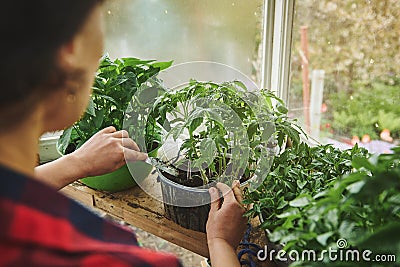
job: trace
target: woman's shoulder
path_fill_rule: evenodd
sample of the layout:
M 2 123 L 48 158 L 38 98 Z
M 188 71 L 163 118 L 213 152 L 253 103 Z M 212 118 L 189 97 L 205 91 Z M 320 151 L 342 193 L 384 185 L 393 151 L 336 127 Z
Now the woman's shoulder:
M 29 257 L 36 249 L 48 253 L 58 252 L 51 256 L 62 262 L 67 263 L 75 257 L 78 257 L 79 261 L 86 262 L 93 257 L 103 262 L 108 261 L 111 267 L 115 262 L 121 261 L 133 266 L 180 266 L 175 256 L 152 251 L 139 247 L 134 233 L 100 217 L 76 202 L 61 194 L 51 187 L 36 180 L 4 167 L 0 166 L 0 218 L 2 218 L 0 225 L 0 244 L 7 239 L 8 248 L 21 252 L 13 255 L 18 255 L 20 261 L 27 263 L 33 260 Z M 31 253 L 23 252 L 27 247 Z M 9 244 L 19 244 L 13 248 Z M 44 262 L 48 263 L 48 257 Z M 29 258 L 20 258 L 25 256 Z
M 32 239 L 39 239 L 36 241 L 43 241 L 47 237 L 50 239 L 45 242 L 56 244 L 58 242 L 62 242 L 77 235 L 86 238 L 106 242 L 114 242 L 123 244 L 136 245 L 137 243 L 134 234 L 123 229 L 115 224 L 105 220 L 73 200 L 63 195 L 51 187 L 41 182 L 7 168 L 0 165 L 0 211 L 2 220 L 9 228 L 2 228 L 0 231 L 8 233 L 11 235 L 15 230 L 15 234 L 22 233 L 26 234 Z

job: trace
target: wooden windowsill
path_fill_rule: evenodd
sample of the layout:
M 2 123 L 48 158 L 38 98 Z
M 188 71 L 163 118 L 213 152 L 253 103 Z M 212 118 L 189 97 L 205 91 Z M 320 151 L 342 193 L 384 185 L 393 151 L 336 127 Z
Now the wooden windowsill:
M 160 237 L 179 246 L 189 250 L 202 256 L 208 258 L 209 256 L 205 233 L 193 231 L 182 227 L 169 220 L 165 215 L 163 203 L 155 199 L 147 194 L 138 186 L 128 190 L 114 193 L 110 193 L 94 190 L 78 182 L 74 182 L 59 191 L 87 206 L 97 208 L 124 221 L 129 224 L 142 229 L 145 231 Z

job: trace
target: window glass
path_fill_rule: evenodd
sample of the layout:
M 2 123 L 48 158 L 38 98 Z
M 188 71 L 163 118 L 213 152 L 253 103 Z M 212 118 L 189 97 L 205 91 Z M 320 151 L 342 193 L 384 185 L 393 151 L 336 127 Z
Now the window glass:
M 325 142 L 333 142 L 337 140 L 346 145 L 350 145 L 356 142 L 367 144 L 375 144 L 379 141 L 378 152 L 384 152 L 392 144 L 398 142 L 400 135 L 400 22 L 400 1 L 394 0 L 373 1 L 327 0 L 304 0 L 296 1 L 294 18 L 290 81 L 289 106 L 292 116 L 298 117 L 308 131 L 313 133 L 314 137 Z
M 250 76 L 254 75 L 253 66 L 258 56 L 258 49 L 261 38 L 262 12 L 263 0 L 200 0 L 116 0 L 106 1 L 105 9 L 106 27 L 106 50 L 112 58 L 129 56 L 145 59 L 168 60 L 174 60 L 175 64 L 184 62 L 197 61 L 213 61 L 231 66 Z

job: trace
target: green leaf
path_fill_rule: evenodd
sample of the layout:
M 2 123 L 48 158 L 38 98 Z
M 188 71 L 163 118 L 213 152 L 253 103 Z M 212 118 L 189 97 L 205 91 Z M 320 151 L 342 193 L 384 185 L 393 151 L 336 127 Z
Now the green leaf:
M 261 137 L 263 141 L 266 141 L 270 139 L 276 131 L 276 130 L 273 123 L 268 122 L 264 122 L 263 125 L 264 131 L 263 129 L 262 137 Z
M 74 127 L 71 127 L 63 131 L 63 133 L 60 137 L 57 144 L 58 148 L 59 151 L 63 154 L 65 154 L 65 151 L 69 144 L 70 143 L 71 135 L 73 128 Z
M 166 62 L 157 62 L 152 64 L 153 67 L 158 68 L 161 70 L 164 70 L 170 67 L 173 63 L 173 61 L 170 61 Z
M 155 61 L 156 60 L 142 60 L 137 58 L 133 58 L 132 57 L 128 58 L 122 58 L 123 64 L 125 66 L 135 67 L 139 65 L 146 65 Z
M 247 133 L 250 140 L 253 137 L 256 132 L 258 127 L 258 123 L 257 122 L 253 122 L 248 126 L 247 131 Z
M 126 77 L 122 76 L 117 76 L 116 78 L 112 79 L 110 79 L 108 83 L 105 85 L 108 86 L 110 88 L 115 88 L 115 87 L 124 83 L 129 80 Z
M 86 113 L 87 113 L 92 116 L 96 116 L 95 112 L 94 103 L 92 98 L 90 98 L 89 101 L 86 111 Z
M 158 95 L 159 92 L 158 87 L 147 87 L 139 92 L 138 97 L 139 103 L 142 104 L 151 104 Z
M 353 183 L 346 187 L 346 188 L 350 193 L 354 194 L 359 193 L 361 189 L 362 189 L 365 184 L 365 181 L 358 181 L 360 182 Z
M 344 220 L 340 225 L 338 231 L 341 238 L 349 239 L 352 235 L 354 230 L 355 224 L 355 223 L 350 221 Z
M 118 101 L 117 101 L 110 96 L 106 95 L 97 95 L 100 97 L 109 101 L 118 106 Z
M 94 127 L 97 129 L 101 128 L 101 126 L 104 120 L 104 115 L 105 111 L 103 110 L 97 110 L 96 113 L 96 117 L 93 119 Z
M 352 163 L 353 167 L 357 169 L 364 168 L 368 170 L 374 171 L 373 170 L 375 169 L 374 165 L 372 165 L 365 157 L 361 157 L 357 156 L 353 158 Z
M 192 133 L 201 125 L 203 121 L 203 117 L 198 117 L 196 118 L 195 118 L 191 121 L 189 126 L 188 129 L 189 127 L 189 132 Z
M 298 187 L 301 189 L 305 188 L 304 187 L 307 183 L 307 181 L 306 180 L 302 181 L 301 180 L 297 180 L 296 182 Z
M 289 205 L 292 207 L 303 207 L 308 205 L 311 201 L 310 196 L 308 195 L 301 195 L 299 196 L 293 200 L 289 202 Z
M 277 110 L 282 113 L 285 114 L 289 113 L 288 112 L 288 109 L 283 105 L 277 105 Z
M 398 238 L 400 231 L 400 222 L 392 222 L 375 231 L 375 233 L 371 234 L 363 239 L 362 241 L 356 244 L 361 248 L 367 249 L 373 251 L 376 255 L 377 253 L 386 254 L 396 255 L 396 257 L 400 257 L 400 239 Z
M 389 202 L 400 205 L 400 193 L 397 194 L 393 196 L 389 197 L 388 202 Z
M 328 239 L 333 235 L 333 232 L 328 232 L 321 234 L 316 237 L 316 239 L 322 246 L 326 246 L 327 244 Z

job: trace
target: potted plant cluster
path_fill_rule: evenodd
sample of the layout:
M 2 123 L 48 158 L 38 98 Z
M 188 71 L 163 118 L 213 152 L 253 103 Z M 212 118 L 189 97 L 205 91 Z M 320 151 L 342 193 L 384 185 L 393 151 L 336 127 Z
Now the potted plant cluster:
M 261 215 L 263 223 L 261 227 L 270 231 L 282 225 L 285 220 L 281 218 L 281 214 L 285 213 L 290 208 L 297 205 L 301 205 L 333 184 L 343 175 L 350 172 L 352 168 L 351 162 L 354 157 L 358 156 L 362 156 L 367 153 L 365 149 L 355 146 L 349 150 L 342 151 L 330 145 L 318 145 L 312 146 L 304 142 L 300 143 L 287 148 L 281 153 L 275 157 L 271 168 L 271 172 L 267 175 L 262 184 L 254 191 L 246 194 L 246 203 L 253 205 L 248 215 Z
M 349 250 L 361 252 L 367 249 L 376 254 L 394 255 L 398 258 L 400 254 L 398 233 L 400 229 L 400 199 L 400 149 L 395 147 L 392 154 L 372 155 L 368 154 L 366 150 L 356 146 L 349 150 L 341 151 L 329 145 L 310 146 L 302 143 L 286 150 L 274 159 L 272 170 L 258 189 L 246 195 L 246 203 L 253 205 L 252 209 L 248 212 L 248 216 L 260 216 L 262 220 L 261 228 L 265 229 L 269 239 L 277 244 L 281 245 L 288 255 L 293 250 L 301 255 L 304 250 L 316 252 L 315 258 L 305 259 L 299 258 L 293 262 L 293 266 L 320 266 L 321 263 L 338 266 L 370 266 L 371 262 L 356 259 L 348 262 L 336 261 L 321 252 L 330 248 L 345 254 Z
M 142 60 L 135 58 L 126 58 L 111 60 L 108 56 L 104 56 L 101 60 L 100 65 L 95 78 L 92 95 L 86 111 L 80 120 L 71 127 L 65 130 L 58 143 L 58 149 L 63 154 L 72 152 L 78 148 L 97 132 L 102 129 L 109 126 L 113 126 L 118 130 L 122 130 L 127 108 L 130 102 L 140 86 L 150 78 L 157 74 L 162 70 L 170 66 L 173 62 L 156 62 L 153 60 Z M 81 182 L 93 188 L 112 192 L 126 189 L 132 187 L 136 184 L 129 171 L 126 165 L 114 172 L 100 176 L 83 178 Z M 137 164 L 135 175 L 142 176 L 146 176 L 150 170 L 147 165 L 140 162 L 136 162 L 131 164 Z
M 283 106 L 283 102 L 269 91 L 263 90 L 256 92 L 250 92 L 242 82 L 238 81 L 225 82 L 221 84 L 192 80 L 186 85 L 174 90 L 166 91 L 156 99 L 149 110 L 146 129 L 165 134 L 159 135 L 150 134 L 147 143 L 162 143 L 180 140 L 180 146 L 176 145 L 176 156 L 163 160 L 178 171 L 178 175 L 172 175 L 166 172 L 159 173 L 165 209 L 167 216 L 177 223 L 187 228 L 199 231 L 205 231 L 205 225 L 208 217 L 210 198 L 207 189 L 219 181 L 229 184 L 236 179 L 244 183 L 255 177 L 259 180 L 263 178 L 268 171 L 277 150 L 285 144 L 287 136 L 296 143 L 300 142 L 299 132 L 287 116 L 287 109 Z M 163 136 L 163 140 L 157 139 Z

